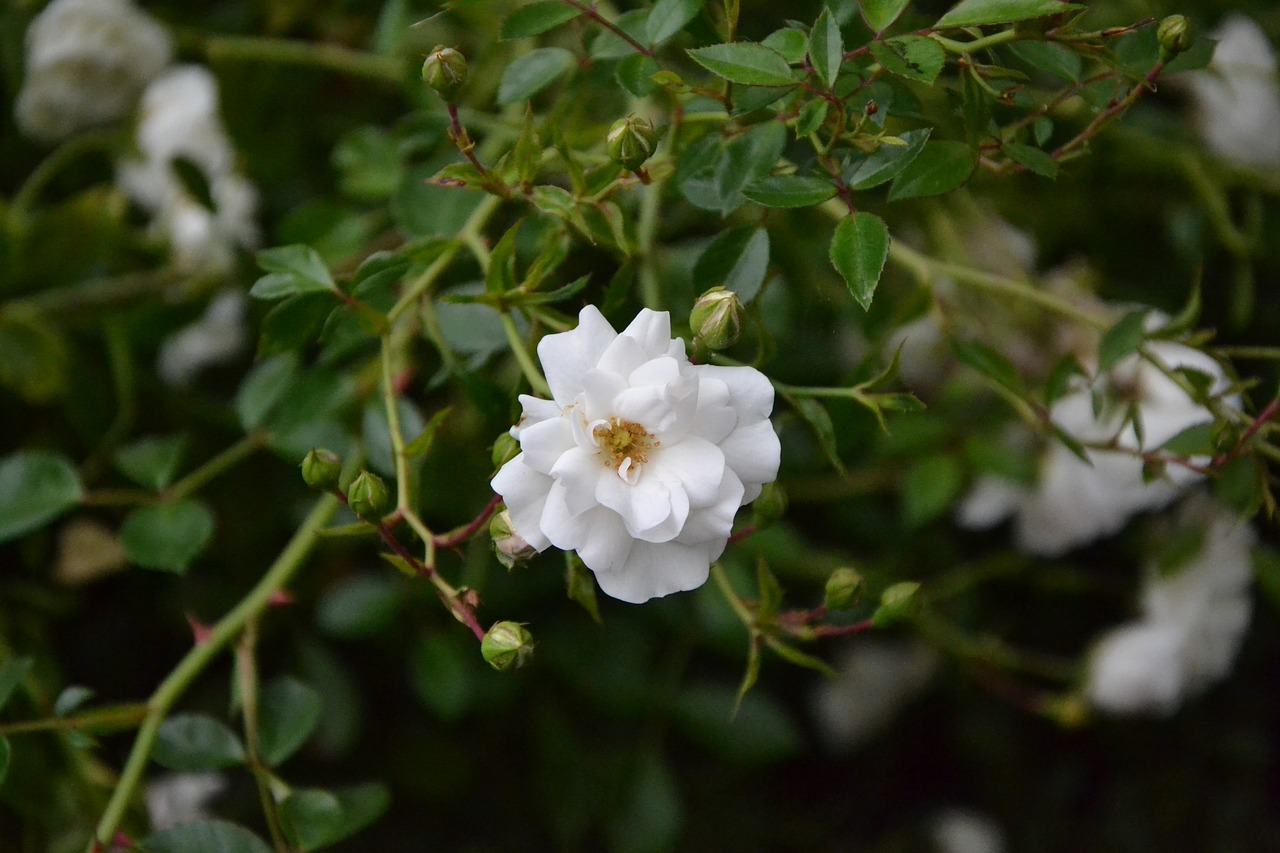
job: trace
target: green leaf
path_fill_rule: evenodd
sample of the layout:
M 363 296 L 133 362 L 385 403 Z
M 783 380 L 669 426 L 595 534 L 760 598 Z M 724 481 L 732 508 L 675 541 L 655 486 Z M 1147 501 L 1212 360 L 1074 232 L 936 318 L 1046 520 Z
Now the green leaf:
M 939 29 L 978 26 L 1014 22 L 1074 11 L 1085 7 L 1076 3 L 1064 3 L 1059 0 L 962 0 L 941 18 L 935 26 Z
M 403 166 L 399 143 L 395 135 L 382 128 L 365 125 L 344 135 L 333 149 L 332 161 L 339 174 L 340 185 L 344 194 L 360 200 L 375 201 L 386 199 L 392 194 L 402 178 Z
M 503 21 L 500 33 L 500 40 L 510 40 L 525 38 L 546 32 L 577 17 L 582 13 L 581 9 L 558 0 L 544 0 L 531 3 L 516 10 Z
M 905 523 L 910 527 L 916 528 L 940 516 L 954 503 L 964 486 L 964 475 L 961 466 L 953 456 L 940 455 L 927 458 L 909 468 L 904 477 L 902 487 L 902 506 Z
M 78 472 L 64 455 L 43 451 L 23 450 L 0 459 L 0 542 L 8 541 L 40 527 L 80 503 L 84 495 Z
M 819 441 L 820 446 L 829 461 L 839 474 L 844 475 L 847 470 L 840 456 L 836 442 L 834 425 L 829 413 L 821 403 L 809 397 L 788 398 L 797 411 L 810 427 Z
M 121 543 L 130 562 L 145 568 L 172 572 L 180 574 L 185 572 L 211 539 L 215 526 L 214 517 L 204 503 L 192 498 L 186 498 L 177 501 L 136 509 L 127 516 L 121 528 Z
M 1123 359 L 1137 352 L 1145 337 L 1145 319 L 1149 309 L 1140 309 L 1128 313 L 1104 333 L 1099 344 L 1098 355 L 1098 368 L 1100 372 L 1107 371 Z
M 318 628 L 328 635 L 345 639 L 359 639 L 377 636 L 390 630 L 395 624 L 405 602 L 404 590 L 395 577 L 384 572 L 373 574 L 359 574 L 346 578 L 324 591 L 316 605 L 314 618 Z
M 794 128 L 797 139 L 808 137 L 819 130 L 826 120 L 828 109 L 827 101 L 820 99 L 814 99 L 805 104 L 796 118 Z
M 0 784 L 3 784 L 7 776 L 11 761 L 11 747 L 7 738 L 0 736 Z
M 114 460 L 117 468 L 130 479 L 142 486 L 155 490 L 163 489 L 173 481 L 187 444 L 185 436 L 145 437 L 117 450 Z
M 507 104 L 529 99 L 576 66 L 577 60 L 573 53 L 564 48 L 554 47 L 545 47 L 536 49 L 512 62 L 504 71 L 499 87 L 497 98 L 498 104 Z
M 871 52 L 876 59 L 889 72 L 908 79 L 928 84 L 932 84 L 946 63 L 946 50 L 933 39 L 920 36 L 908 35 L 871 43 Z
M 966 182 L 975 169 L 977 161 L 973 150 L 963 142 L 953 141 L 936 141 L 926 144 L 919 154 L 897 177 L 890 189 L 888 197 L 890 201 L 931 196 L 947 192 L 958 187 Z
M 182 713 L 167 717 L 159 728 L 152 758 L 158 763 L 172 770 L 186 771 L 219 769 L 243 763 L 246 754 L 241 741 L 226 724 L 208 715 L 193 713 Z
M 1018 374 L 1012 363 L 999 352 L 986 344 L 976 340 L 964 340 L 952 338 L 950 344 L 953 351 L 960 361 L 1004 387 L 1016 393 L 1022 394 L 1022 385 Z
M 319 721 L 322 708 L 321 698 L 315 690 L 295 678 L 283 677 L 264 685 L 259 695 L 259 711 L 260 719 L 258 749 L 262 762 L 271 767 L 279 765 L 303 745 Z
M 590 49 L 591 59 L 619 59 L 636 53 L 635 47 L 609 30 L 601 28 Z M 647 39 L 647 20 L 650 9 L 637 9 L 620 14 L 613 22 L 616 27 L 641 44 Z
M 843 169 L 842 178 L 851 189 L 858 190 L 869 189 L 887 182 L 906 170 L 922 152 L 931 133 L 931 129 L 919 129 L 906 132 L 899 137 L 905 145 L 882 143 L 872 154 L 856 155 Z
M 759 227 L 745 226 L 721 232 L 707 247 L 694 265 L 693 279 L 701 291 L 720 284 L 737 294 L 743 303 L 750 302 L 758 294 L 767 274 L 770 254 L 770 245 L 767 230 Z
M 837 78 L 843 59 L 844 50 L 842 36 L 838 24 L 828 8 L 823 7 L 811 31 L 809 53 L 812 65 L 816 74 L 828 86 L 832 86 Z
M 248 374 L 237 391 L 233 407 L 243 428 L 247 433 L 265 424 L 274 408 L 298 377 L 298 357 L 293 354 L 284 354 L 259 363 Z
M 61 330 L 37 310 L 23 310 L 18 303 L 9 303 L 0 314 L 0 385 L 9 388 L 29 402 L 38 404 L 48 402 L 61 396 L 67 384 L 69 356 L 67 343 Z
M 679 32 L 701 12 L 706 0 L 659 0 L 650 11 L 647 22 L 647 32 L 649 44 L 655 47 L 662 45 Z
M 503 294 L 515 289 L 515 245 L 522 221 L 517 221 L 503 236 L 493 248 L 485 280 L 485 291 L 490 294 Z
M 780 208 L 808 207 L 822 203 L 835 195 L 836 191 L 830 180 L 813 176 L 791 175 L 767 177 L 753 182 L 742 188 L 741 192 L 747 199 L 767 207 Z
M 250 295 L 257 298 L 269 300 L 302 293 L 332 291 L 337 289 L 326 265 L 317 252 L 309 246 L 296 244 L 259 251 L 256 256 L 257 264 L 269 274 L 259 279 L 250 290 Z
M 435 437 L 441 425 L 452 412 L 452 407 L 445 407 L 434 414 L 425 426 L 420 434 L 410 441 L 404 449 L 405 456 L 409 459 L 416 459 L 428 454 L 434 443 Z
M 142 853 L 272 853 L 271 849 L 256 835 L 237 824 L 221 820 L 202 820 L 179 825 L 153 834 L 137 842 L 136 847 Z
M 1014 42 L 1008 45 L 1008 50 L 1018 59 L 1034 70 L 1041 71 L 1068 82 L 1076 82 L 1080 79 L 1083 63 L 1080 55 L 1065 45 L 1060 43 L 1028 40 Z
M 681 156 L 677 169 L 676 180 L 685 198 L 698 207 L 719 212 L 726 217 L 746 201 L 740 189 L 750 182 L 769 176 L 787 144 L 788 134 L 781 121 L 762 122 L 724 145 L 716 133 L 704 138 L 688 148 Z
M 70 685 L 61 691 L 55 700 L 53 709 L 55 716 L 67 716 L 94 697 L 95 691 L 83 685 Z
M 863 19 L 874 33 L 879 34 L 889 27 L 901 14 L 911 0 L 860 0 L 859 6 Z
M 599 609 L 594 578 L 579 556 L 574 551 L 565 551 L 566 569 L 566 587 L 567 597 L 580 605 L 597 625 L 603 624 Z
M 657 86 L 652 77 L 661 71 L 661 67 L 653 57 L 635 53 L 619 61 L 615 70 L 615 80 L 630 94 L 638 98 L 646 97 L 657 90 Z
M 712 45 L 686 51 L 692 59 L 714 74 L 733 83 L 761 86 L 789 86 L 795 84 L 795 76 L 784 57 L 776 51 L 757 43 L 747 42 Z
M 1214 425 L 1211 421 L 1188 427 L 1172 437 L 1161 446 L 1162 449 L 1181 457 L 1190 457 L 1198 455 L 1206 455 L 1214 453 L 1216 449 L 1214 442 Z
M 0 710 L 4 707 L 11 697 L 14 691 L 21 682 L 26 679 L 34 664 L 34 659 L 27 657 L 9 661 L 0 667 Z
M 1013 160 L 1038 175 L 1055 180 L 1059 171 L 1059 164 L 1046 152 L 1036 147 L 1018 143 L 1009 142 L 1002 145 L 1002 150 Z
M 334 844 L 354 834 L 372 823 L 385 812 L 389 803 L 389 796 L 385 787 L 378 784 L 367 784 L 337 790 L 332 792 L 316 789 L 294 790 L 280 805 L 280 818 L 285 834 L 293 847 L 305 853 Z
M 837 225 L 829 250 L 829 258 L 832 264 L 845 280 L 851 293 L 864 310 L 869 309 L 889 252 L 890 238 L 887 226 L 878 216 L 865 212 L 857 212 L 845 218 Z
M 798 64 L 803 61 L 808 49 L 808 40 L 804 32 L 792 27 L 788 27 L 774 31 L 762 41 L 763 45 L 780 53 L 789 64 Z

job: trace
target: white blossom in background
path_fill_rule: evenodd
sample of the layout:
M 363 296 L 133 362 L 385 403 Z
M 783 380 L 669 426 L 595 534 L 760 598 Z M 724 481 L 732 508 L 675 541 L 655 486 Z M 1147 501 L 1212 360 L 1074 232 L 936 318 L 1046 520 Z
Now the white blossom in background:
M 188 385 L 203 368 L 231 359 L 245 349 L 250 339 L 245 317 L 246 297 L 237 291 L 224 291 L 214 298 L 200 319 L 166 338 L 161 345 L 157 358 L 157 373 L 163 381 L 170 385 Z
M 159 831 L 195 821 L 214 817 L 206 810 L 209 802 L 226 788 L 227 782 L 222 774 L 210 771 L 171 773 L 158 777 L 147 785 L 145 791 L 145 802 L 152 830 Z
M 1171 463 L 1162 478 L 1144 483 L 1142 459 L 1136 453 L 1157 448 L 1189 427 L 1213 421 L 1213 415 L 1156 366 L 1134 354 L 1091 383 L 1082 383 L 1051 405 L 1050 417 L 1058 427 L 1084 444 L 1113 442 L 1117 450 L 1087 449 L 1087 464 L 1060 442 L 1051 442 L 1040 459 L 1037 484 L 1029 486 L 988 476 L 980 479 L 956 510 L 960 525 L 983 530 L 1013 515 L 1016 544 L 1027 553 L 1055 556 L 1120 530 L 1133 514 L 1165 507 L 1202 476 L 1188 468 Z M 1146 350 L 1169 369 L 1186 368 L 1211 376 L 1210 394 L 1222 394 L 1230 384 L 1221 366 L 1202 351 L 1169 342 L 1147 343 Z M 1129 403 L 1136 406 L 1141 421 L 1142 438 L 1128 414 Z M 1108 399 L 1101 412 L 1095 414 L 1093 393 L 1097 389 Z
M 257 191 L 235 168 L 235 152 L 220 117 L 217 81 L 208 69 L 197 65 L 175 66 L 156 78 L 142 95 L 136 142 L 141 157 L 123 160 L 117 169 L 119 185 L 133 201 L 153 214 L 153 230 L 170 245 L 176 268 L 189 273 L 226 271 L 234 260 L 236 248 L 255 248 L 260 237 L 256 220 Z M 174 167 L 182 159 L 200 171 L 208 187 L 212 209 L 191 193 Z
M 1145 567 L 1146 576 L 1140 600 L 1140 618 L 1106 633 L 1096 644 L 1090 656 L 1085 691 L 1090 703 L 1101 710 L 1123 714 L 1169 714 L 1185 700 L 1227 676 L 1243 640 L 1251 615 L 1252 548 L 1257 538 L 1249 524 L 1201 497 L 1189 501 L 1178 515 L 1179 529 L 1201 530 L 1203 539 L 1196 553 L 1184 563 L 1165 572 L 1153 561 Z
M 644 309 L 620 335 L 593 305 L 581 310 L 577 329 L 543 338 L 537 348 L 553 398 L 549 401 L 522 394 L 523 416 L 511 432 L 523 451 L 499 470 L 491 485 L 505 500 L 513 530 L 539 552 L 550 546 L 576 551 L 607 595 L 633 604 L 702 585 L 707 580 L 710 564 L 724 551 L 737 509 L 755 499 L 778 472 L 780 443 L 769 419 L 774 397 L 771 382 L 755 368 L 694 365 L 687 359 L 683 340 L 671 340 L 669 314 Z
M 164 26 L 127 0 L 54 0 L 33 20 L 26 34 L 25 80 L 15 102 L 15 118 L 24 135 L 46 142 L 56 142 L 87 128 L 121 119 L 131 112 L 145 83 L 171 61 L 172 45 Z
M 815 689 L 811 706 L 818 732 L 827 746 L 838 751 L 850 751 L 868 741 L 903 710 L 927 685 L 937 668 L 937 655 L 928 647 L 916 641 L 858 638 L 832 663 L 838 677 L 823 680 Z
M 1280 82 L 1277 78 L 1277 59 L 1265 33 L 1255 21 L 1241 14 L 1234 14 L 1227 17 L 1212 35 L 1218 41 L 1210 67 L 1190 76 L 1191 95 L 1195 108 L 1195 124 L 1206 143 L 1214 152 L 1239 163 L 1257 166 L 1280 166 Z
M 950 808 L 940 812 L 933 817 L 930 834 L 936 853 L 1002 853 L 1006 848 L 1003 834 L 999 827 L 991 818 L 970 809 Z

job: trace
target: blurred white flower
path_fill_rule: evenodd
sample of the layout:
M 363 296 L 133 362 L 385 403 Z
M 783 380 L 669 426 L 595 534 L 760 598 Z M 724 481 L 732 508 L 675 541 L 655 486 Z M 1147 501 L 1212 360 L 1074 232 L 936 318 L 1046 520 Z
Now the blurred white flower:
M 1144 483 L 1141 451 L 1157 448 L 1189 427 L 1213 421 L 1213 415 L 1156 366 L 1134 354 L 1091 383 L 1081 384 L 1051 405 L 1050 418 L 1059 428 L 1083 443 L 1113 443 L 1117 450 L 1087 449 L 1087 464 L 1058 441 L 1050 445 L 1040 459 L 1038 481 L 1033 487 L 989 477 L 981 478 L 958 507 L 957 518 L 962 527 L 987 528 L 1013 514 L 1017 546 L 1028 553 L 1054 556 L 1120 530 L 1133 514 L 1166 506 L 1201 475 L 1183 466 L 1169 465 L 1163 478 Z M 1222 394 L 1230 384 L 1220 365 L 1201 351 L 1173 343 L 1152 342 L 1145 349 L 1168 369 L 1184 368 L 1208 375 L 1211 380 L 1210 394 Z M 1141 424 L 1141 434 L 1129 414 L 1130 404 L 1136 408 Z M 1101 411 L 1095 411 L 1095 391 L 1105 399 Z
M 210 771 L 172 773 L 158 777 L 147 785 L 145 791 L 145 800 L 152 830 L 157 831 L 168 829 L 183 824 L 212 817 L 206 808 L 210 801 L 226 788 L 227 782 L 222 774 Z
M 169 385 L 186 385 L 205 367 L 225 361 L 240 353 L 250 342 L 245 320 L 246 298 L 238 291 L 224 291 L 215 297 L 199 320 L 166 338 L 160 347 L 157 358 L 157 372 L 161 379 Z
M 1256 22 L 1240 13 L 1227 17 L 1212 35 L 1218 42 L 1211 65 L 1205 70 L 1196 73 L 1189 79 L 1197 129 L 1209 147 L 1218 154 L 1244 164 L 1259 166 L 1280 166 L 1280 83 L 1277 79 L 1277 60 L 1266 35 Z
M 1004 837 L 999 827 L 991 818 L 969 809 L 949 808 L 935 815 L 932 822 L 931 835 L 935 850 L 939 853 L 1002 853 L 1005 849 Z
M 236 247 L 253 248 L 260 238 L 256 221 L 257 195 L 254 186 L 234 169 L 235 154 L 219 114 L 217 81 L 204 66 L 188 65 L 171 68 L 152 82 L 143 94 L 136 140 L 142 158 L 122 161 L 118 167 L 118 182 L 134 202 L 154 214 L 153 227 L 171 247 L 176 267 L 187 272 L 223 272 L 232 264 Z M 196 197 L 178 174 L 174 164 L 181 160 L 194 167 L 207 185 L 211 207 Z
M 868 741 L 898 714 L 925 688 L 937 667 L 937 656 L 929 647 L 914 641 L 859 638 L 833 663 L 838 677 L 824 680 L 815 689 L 812 706 L 818 732 L 831 749 L 850 751 Z
M 1114 713 L 1171 713 L 1186 699 L 1226 676 L 1238 652 L 1251 615 L 1252 548 L 1256 538 L 1251 526 L 1203 498 L 1190 500 L 1178 515 L 1178 530 L 1201 531 L 1203 539 L 1192 557 L 1169 573 L 1153 561 L 1145 567 L 1146 578 L 1141 596 L 1141 618 L 1104 634 L 1091 652 L 1085 691 L 1092 705 Z
M 499 470 L 491 485 L 505 500 L 514 530 L 539 552 L 552 545 L 577 552 L 607 595 L 634 603 L 699 586 L 707 580 L 710 563 L 724 551 L 737 508 L 755 499 L 777 473 L 781 447 L 769 419 L 774 397 L 770 381 L 755 368 L 694 365 L 687 360 L 683 341 L 671 339 L 669 314 L 644 309 L 620 335 L 594 306 L 582 309 L 577 329 L 543 338 L 537 349 L 554 399 L 547 401 L 522 394 L 523 416 L 512 431 L 523 451 Z
M 166 30 L 154 19 L 127 0 L 54 0 L 32 22 L 26 34 L 26 75 L 15 104 L 15 116 L 20 130 L 30 137 L 48 142 L 59 141 L 81 130 L 125 117 L 132 109 L 143 86 L 171 60 L 172 46 Z

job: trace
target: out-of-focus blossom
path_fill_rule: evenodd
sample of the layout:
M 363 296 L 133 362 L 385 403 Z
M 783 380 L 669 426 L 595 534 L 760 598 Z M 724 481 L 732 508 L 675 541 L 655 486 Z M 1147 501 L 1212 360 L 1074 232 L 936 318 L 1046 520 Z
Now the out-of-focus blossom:
M 128 562 L 120 537 L 116 532 L 96 520 L 81 517 L 70 520 L 59 530 L 54 576 L 58 582 L 70 586 L 89 583 L 125 568 Z
M 1202 475 L 1184 466 L 1169 465 L 1164 476 L 1150 482 L 1144 481 L 1142 451 L 1157 448 L 1189 427 L 1213 421 L 1213 414 L 1156 366 L 1136 355 L 1123 360 L 1105 374 L 1079 386 L 1052 404 L 1050 417 L 1059 428 L 1084 444 L 1107 444 L 1117 449 L 1087 449 L 1088 463 L 1057 441 L 1048 447 L 1040 460 L 1038 480 L 1032 487 L 989 477 L 981 478 L 958 508 L 957 518 L 961 526 L 987 528 L 1012 515 L 1017 546 L 1028 553 L 1054 556 L 1120 530 L 1133 514 L 1166 506 Z M 1169 370 L 1185 368 L 1207 375 L 1211 380 L 1210 394 L 1222 394 L 1230 384 L 1220 365 L 1200 350 L 1165 342 L 1153 342 L 1145 349 Z M 1137 409 L 1141 432 L 1130 415 L 1130 405 Z M 1104 399 L 1101 411 L 1095 411 L 1095 391 Z
M 225 271 L 232 264 L 236 247 L 253 248 L 260 238 L 256 221 L 257 193 L 252 184 L 235 170 L 235 152 L 223 126 L 218 107 L 218 85 L 212 74 L 201 65 L 176 66 L 155 79 L 143 94 L 137 136 L 140 158 L 124 160 L 118 166 L 118 182 L 133 201 L 154 215 L 153 227 L 170 246 L 176 268 L 191 273 Z M 176 167 L 180 160 L 197 170 L 208 189 L 208 203 L 197 197 L 182 179 Z
M 582 309 L 577 329 L 543 338 L 537 349 L 554 399 L 547 401 L 522 394 L 523 416 L 512 432 L 523 450 L 494 477 L 492 486 L 506 501 L 513 530 L 539 552 L 552 545 L 577 552 L 606 594 L 633 603 L 700 586 L 707 578 L 710 564 L 724 551 L 737 509 L 755 499 L 778 472 L 781 445 L 769 419 L 774 399 L 770 380 L 753 368 L 690 364 L 682 340 L 672 340 L 668 313 L 645 310 L 619 335 L 593 305 Z
M 1242 164 L 1273 167 L 1280 166 L 1280 83 L 1277 79 L 1277 60 L 1266 35 L 1257 23 L 1244 15 L 1234 14 L 1227 17 L 1213 34 L 1218 41 L 1211 66 L 1191 77 L 1190 83 L 1197 129 L 1209 147 L 1218 154 Z
M 171 385 L 187 385 L 205 367 L 226 361 L 243 351 L 250 340 L 245 320 L 246 299 L 240 292 L 226 290 L 214 298 L 200 319 L 165 339 L 158 352 L 157 371 L 162 380 Z
M 55 142 L 84 129 L 123 118 L 131 112 L 144 85 L 171 61 L 172 47 L 167 31 L 154 19 L 127 0 L 54 0 L 32 22 L 26 34 L 26 75 L 15 104 L 15 118 L 23 133 L 40 141 Z
M 145 791 L 145 801 L 152 828 L 157 831 L 212 817 L 207 810 L 208 803 L 226 788 L 227 782 L 222 774 L 210 771 L 195 772 L 177 772 L 158 777 L 147 785 Z
M 912 641 L 859 638 L 833 663 L 837 678 L 824 680 L 816 688 L 812 704 L 814 718 L 822 738 L 834 750 L 849 751 L 868 741 L 909 704 L 927 685 L 937 666 L 937 656 L 926 646 Z
M 1154 560 L 1147 566 L 1139 619 L 1106 633 L 1093 648 L 1085 690 L 1092 705 L 1114 713 L 1171 713 L 1186 699 L 1228 675 L 1249 623 L 1251 608 L 1252 547 L 1257 540 L 1251 526 L 1203 498 L 1190 500 L 1177 517 L 1179 531 L 1196 530 L 1204 536 L 1192 558 L 1165 572 Z
M 937 853 L 1003 853 L 1005 846 L 1003 834 L 998 826 L 991 818 L 969 809 L 950 808 L 940 812 L 933 817 L 930 835 Z

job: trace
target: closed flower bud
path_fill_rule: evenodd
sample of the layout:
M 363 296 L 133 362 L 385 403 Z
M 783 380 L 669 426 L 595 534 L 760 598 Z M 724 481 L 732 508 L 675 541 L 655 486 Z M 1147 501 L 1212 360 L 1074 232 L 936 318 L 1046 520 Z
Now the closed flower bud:
M 490 534 L 498 561 L 508 569 L 512 569 L 516 564 L 532 558 L 538 552 L 526 540 L 513 530 L 509 513 L 505 509 L 490 520 Z
M 521 451 L 519 443 L 510 433 L 504 431 L 495 441 L 492 448 L 492 461 L 495 468 L 500 468 L 518 455 Z
M 695 348 L 703 347 L 712 351 L 725 349 L 735 343 L 740 335 L 743 306 L 737 294 L 720 285 L 703 293 L 695 303 L 690 316 L 690 323 L 695 335 Z
M 871 617 L 873 626 L 877 628 L 887 627 L 910 616 L 916 610 L 918 593 L 920 586 L 919 582 L 907 581 L 893 584 L 882 593 L 879 606 Z
M 824 604 L 830 610 L 847 610 L 859 603 L 863 599 L 864 589 L 863 579 L 859 572 L 849 567 L 841 567 L 832 572 L 826 583 L 824 591 Z
M 607 134 L 606 143 L 609 156 L 618 164 L 631 171 L 639 169 L 652 155 L 655 149 L 657 136 L 654 126 L 648 119 L 633 114 L 614 123 Z
M 467 60 L 458 50 L 437 45 L 427 57 L 422 67 L 422 79 L 447 102 L 453 102 L 467 79 Z
M 1183 15 L 1170 15 L 1162 20 L 1157 30 L 1157 39 L 1159 46 L 1161 61 L 1167 61 L 1189 49 L 1194 42 L 1194 36 L 1189 19 Z
M 376 523 L 390 506 L 390 498 L 386 485 L 380 477 L 366 470 L 362 470 L 349 486 L 347 498 L 349 507 L 362 519 Z
M 313 488 L 325 490 L 331 490 L 337 486 L 342 466 L 342 460 L 337 454 L 323 448 L 313 448 L 304 458 L 301 464 L 302 477 L 307 484 Z
M 764 485 L 760 495 L 752 505 L 753 512 L 752 523 L 756 528 L 763 528 L 781 518 L 786 512 L 788 501 L 785 491 L 781 485 L 775 481 Z
M 521 624 L 509 621 L 501 621 L 493 625 L 486 634 L 481 643 L 481 653 L 485 660 L 494 668 L 500 671 L 520 667 L 532 653 L 534 646 L 532 636 Z

